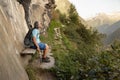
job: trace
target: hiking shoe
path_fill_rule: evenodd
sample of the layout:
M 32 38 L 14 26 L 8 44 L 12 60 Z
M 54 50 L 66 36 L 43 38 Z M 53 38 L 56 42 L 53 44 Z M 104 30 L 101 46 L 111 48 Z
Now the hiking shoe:
M 50 59 L 50 58 L 46 56 L 46 59 Z M 43 58 L 43 57 L 42 56 L 42 58 Z
M 46 63 L 50 62 L 50 60 L 46 58 L 42 58 L 42 62 L 46 62 Z
M 50 59 L 50 58 L 46 56 L 46 59 Z

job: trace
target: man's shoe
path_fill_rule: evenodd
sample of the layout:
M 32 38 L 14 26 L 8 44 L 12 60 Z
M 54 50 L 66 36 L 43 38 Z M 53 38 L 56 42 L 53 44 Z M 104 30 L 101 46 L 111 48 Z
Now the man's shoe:
M 46 59 L 50 59 L 50 58 L 46 56 Z
M 46 59 L 50 59 L 50 58 L 46 56 Z
M 50 62 L 50 60 L 46 58 L 42 58 L 42 62 L 46 62 L 46 63 Z

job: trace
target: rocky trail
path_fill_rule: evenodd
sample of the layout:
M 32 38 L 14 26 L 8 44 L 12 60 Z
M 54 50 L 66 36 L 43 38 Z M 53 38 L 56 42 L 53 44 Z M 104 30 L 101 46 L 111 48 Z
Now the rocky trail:
M 40 58 L 37 56 L 37 58 L 36 58 L 28 65 L 32 66 L 35 72 L 35 74 L 34 74 L 36 78 L 36 80 L 55 80 L 55 76 L 51 73 L 53 72 L 50 72 L 50 69 L 54 67 L 55 61 L 54 56 L 53 58 L 53 53 L 50 53 L 50 52 L 46 55 L 50 58 L 50 62 L 48 63 L 40 62 Z

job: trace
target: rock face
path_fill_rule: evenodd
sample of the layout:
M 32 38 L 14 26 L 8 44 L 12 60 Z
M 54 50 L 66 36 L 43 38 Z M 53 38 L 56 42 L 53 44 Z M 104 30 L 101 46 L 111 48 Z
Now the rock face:
M 32 2 L 30 8 L 32 9 L 30 10 L 31 12 L 30 16 L 31 14 L 30 18 L 31 16 L 31 21 L 32 25 L 37 19 L 37 21 L 41 21 L 43 23 L 44 27 L 44 28 L 49 26 L 50 20 L 48 15 L 47 14 L 47 10 L 46 10 L 44 5 L 48 3 L 48 1 L 44 2 L 41 0 L 38 1 L 40 2 Z M 40 3 L 41 3 L 41 4 L 40 5 Z
M 69 0 L 55 0 L 56 3 L 55 4 L 57 5 L 56 9 L 60 10 L 60 12 L 64 14 L 68 14 L 68 11 L 70 7 L 71 3 L 70 4 Z
M 43 24 L 45 29 L 49 26 L 50 20 L 50 15 L 49 15 L 52 8 L 51 5 L 52 7 L 52 2 L 51 4 L 52 0 L 17 0 L 23 5 L 25 13 L 25 17 L 28 27 L 30 26 L 28 25 L 33 25 L 35 21 L 39 21 Z M 49 5 L 47 9 L 46 6 L 46 5 Z
M 26 22 L 24 18 L 24 11 L 22 7 L 19 3 L 14 0 L 0 0 L 0 80 L 28 80 L 27 74 L 26 73 L 24 69 L 21 64 L 19 56 L 19 53 L 23 47 L 23 38 L 28 29 L 27 28 Z
M 29 80 L 24 68 L 23 68 L 20 55 L 19 54 L 22 50 L 24 47 L 23 40 L 25 35 L 28 30 L 29 23 L 33 25 L 34 21 L 38 20 L 39 21 L 43 22 L 45 28 L 48 27 L 50 20 L 48 14 L 50 10 L 46 9 L 45 6 L 47 4 L 51 2 L 49 0 L 0 0 L 0 80 Z M 23 4 L 22 6 L 23 2 L 20 1 L 24 1 L 24 6 Z

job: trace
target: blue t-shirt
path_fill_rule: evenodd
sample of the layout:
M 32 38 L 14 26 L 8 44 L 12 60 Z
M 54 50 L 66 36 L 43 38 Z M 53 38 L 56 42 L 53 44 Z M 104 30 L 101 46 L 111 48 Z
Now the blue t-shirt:
M 32 36 L 36 38 L 36 42 L 38 43 L 42 42 L 40 40 L 40 31 L 38 29 L 34 29 L 32 32 Z

